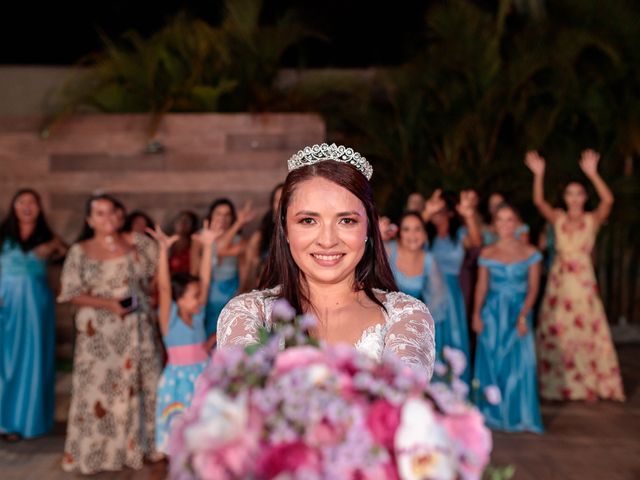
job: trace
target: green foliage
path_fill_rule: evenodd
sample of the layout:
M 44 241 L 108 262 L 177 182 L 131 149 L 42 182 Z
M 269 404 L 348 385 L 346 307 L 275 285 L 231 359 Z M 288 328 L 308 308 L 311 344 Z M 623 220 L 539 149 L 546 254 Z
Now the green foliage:
M 67 115 L 81 111 L 114 112 L 147 112 L 152 115 L 148 134 L 152 136 L 162 115 L 168 112 L 193 112 L 265 110 L 279 101 L 279 92 L 272 86 L 280 64 L 280 60 L 285 51 L 311 33 L 302 27 L 291 13 L 284 14 L 275 25 L 263 26 L 259 22 L 262 0 L 226 0 L 224 20 L 220 26 L 212 26 L 200 20 L 180 14 L 161 30 L 147 39 L 134 32 L 127 33 L 119 43 L 103 36 L 104 50 L 81 61 L 81 65 L 85 67 L 72 77 L 59 94 L 55 113 L 47 123 L 46 135 L 50 126 Z

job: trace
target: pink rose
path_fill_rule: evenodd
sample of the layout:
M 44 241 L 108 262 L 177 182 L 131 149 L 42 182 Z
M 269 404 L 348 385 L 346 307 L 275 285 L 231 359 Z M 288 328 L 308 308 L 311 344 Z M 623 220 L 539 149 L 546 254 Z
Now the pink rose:
M 453 440 L 458 450 L 461 454 L 461 472 L 464 479 L 480 478 L 484 469 L 488 463 L 492 446 L 492 440 L 491 433 L 485 425 L 484 418 L 480 412 L 474 407 L 468 407 L 465 413 L 458 415 L 450 415 L 440 417 L 440 422 Z
M 260 459 L 258 463 L 258 472 L 260 478 L 271 479 L 276 477 L 282 473 L 293 473 L 304 468 L 305 470 L 318 471 L 320 467 L 320 459 L 317 452 L 300 441 L 292 443 L 285 443 L 266 448 L 266 451 Z
M 295 369 L 317 363 L 327 364 L 327 359 L 323 351 L 317 348 L 309 346 L 303 346 L 286 349 L 278 355 L 275 362 L 274 371 L 272 375 L 276 376 L 281 375 Z
M 338 428 L 327 421 L 323 420 L 310 428 L 307 434 L 307 442 L 311 445 L 317 446 L 320 445 L 329 445 L 338 443 L 344 436 L 344 429 Z
M 400 422 L 400 409 L 385 400 L 381 399 L 374 402 L 370 407 L 367 418 L 367 426 L 375 441 L 389 450 L 393 452 L 395 434 Z

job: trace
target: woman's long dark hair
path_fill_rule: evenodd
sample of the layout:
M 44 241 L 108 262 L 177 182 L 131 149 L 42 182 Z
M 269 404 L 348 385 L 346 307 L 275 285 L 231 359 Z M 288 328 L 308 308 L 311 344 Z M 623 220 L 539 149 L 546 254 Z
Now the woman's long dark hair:
M 53 233 L 49 226 L 44 214 L 40 195 L 35 190 L 28 188 L 17 190 L 12 198 L 6 217 L 0 226 L 0 249 L 6 239 L 20 246 L 24 252 L 31 250 L 41 244 L 51 241 L 54 237 Z M 29 237 L 23 240 L 20 235 L 20 223 L 16 214 L 15 208 L 15 204 L 18 198 L 28 193 L 34 197 L 38 206 L 39 210 L 34 230 Z
M 462 224 L 461 220 L 456 210 L 456 206 L 458 201 L 458 197 L 454 192 L 446 191 L 448 192 L 443 192 L 442 197 L 445 203 L 445 207 L 448 213 L 453 214 L 449 219 L 449 230 L 448 232 L 451 239 L 454 243 L 457 241 L 457 233 Z M 437 229 L 432 222 L 428 222 L 426 226 L 426 230 L 429 242 L 429 248 L 432 248 L 437 237 Z
M 93 228 L 88 224 L 87 219 L 91 214 L 92 206 L 93 202 L 101 200 L 105 200 L 111 202 L 114 208 L 124 205 L 118 200 L 113 196 L 106 194 L 96 194 L 89 197 L 85 203 L 85 209 L 84 222 L 83 227 L 80 234 L 75 242 L 80 242 L 92 238 L 95 234 Z
M 231 226 L 236 222 L 237 216 L 235 207 L 233 203 L 230 199 L 226 198 L 219 198 L 214 200 L 210 206 L 208 212 L 206 219 L 211 222 L 211 217 L 214 211 L 218 206 L 225 205 L 229 206 L 231 214 Z
M 140 210 L 135 210 L 127 215 L 123 228 L 123 232 L 131 232 L 134 221 L 139 217 L 144 219 L 147 228 L 154 229 L 155 223 L 148 214 Z
M 357 197 L 364 205 L 368 222 L 367 233 L 368 237 L 363 257 L 356 267 L 355 276 L 356 283 L 355 288 L 364 291 L 368 298 L 383 308 L 382 302 L 375 296 L 373 289 L 378 288 L 387 291 L 397 291 L 397 289 L 378 227 L 378 217 L 373 199 L 373 191 L 367 179 L 354 166 L 334 161 L 324 161 L 297 169 L 289 173 L 284 184 L 270 253 L 260 282 L 259 289 L 281 287 L 280 296 L 288 301 L 297 312 L 308 311 L 312 306 L 307 295 L 300 284 L 307 283 L 292 256 L 287 242 L 286 215 L 293 194 L 300 183 L 315 177 L 320 177 L 330 181 L 346 189 Z
M 279 189 L 283 188 L 284 184 L 280 182 L 272 191 L 270 197 L 270 207 L 261 220 L 260 229 L 260 239 L 259 252 L 261 256 L 266 256 L 268 253 L 271 245 L 273 234 L 275 230 L 275 218 L 277 213 L 273 208 L 273 204 L 276 194 Z

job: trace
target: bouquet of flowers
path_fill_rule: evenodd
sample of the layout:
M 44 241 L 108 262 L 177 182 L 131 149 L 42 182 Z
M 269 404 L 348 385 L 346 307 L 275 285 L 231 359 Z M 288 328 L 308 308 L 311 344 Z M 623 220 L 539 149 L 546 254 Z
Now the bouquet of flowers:
M 261 344 L 244 349 L 226 347 L 217 351 L 208 367 L 198 379 L 192 405 L 174 424 L 170 442 L 170 477 L 177 480 L 274 479 L 359 479 L 479 479 L 488 462 L 492 444 L 491 435 L 480 412 L 445 383 L 429 383 L 417 372 L 390 356 L 379 363 L 348 347 L 317 346 L 305 333 L 314 321 L 308 316 L 297 317 L 287 304 L 280 300 L 274 307 L 275 328 L 261 332 Z

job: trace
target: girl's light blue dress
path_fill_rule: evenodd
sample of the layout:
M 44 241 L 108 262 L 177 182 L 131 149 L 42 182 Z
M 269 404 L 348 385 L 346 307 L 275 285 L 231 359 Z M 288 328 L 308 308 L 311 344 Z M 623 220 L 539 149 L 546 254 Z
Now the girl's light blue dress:
M 163 339 L 167 350 L 168 360 L 158 385 L 156 400 L 156 449 L 161 452 L 168 453 L 168 444 L 171 425 L 174 419 L 181 413 L 190 406 L 194 392 L 194 385 L 197 378 L 204 369 L 208 360 L 208 354 L 205 349 L 206 335 L 204 325 L 204 311 L 192 317 L 192 326 L 187 325 L 179 316 L 177 306 L 174 301 L 171 306 L 170 317 L 167 334 Z
M 470 383 L 470 350 L 468 324 L 464 299 L 460 284 L 460 272 L 465 254 L 463 240 L 467 233 L 466 228 L 462 227 L 458 231 L 454 241 L 448 234 L 445 238 L 439 236 L 433 239 L 430 250 L 443 277 L 444 281 L 446 294 L 445 305 L 443 309 L 442 319 L 436 326 L 435 337 L 437 357 L 442 361 L 442 352 L 445 346 L 459 350 L 467 357 L 467 366 L 461 378 L 465 382 Z
M 27 438 L 42 435 L 50 431 L 53 425 L 55 370 L 55 302 L 47 281 L 46 261 L 36 256 L 32 251 L 24 252 L 20 246 L 6 239 L 0 250 L 0 432 L 16 432 Z
M 487 295 L 481 312 L 484 328 L 478 337 L 475 359 L 475 377 L 479 382 L 481 393 L 489 384 L 499 388 L 502 397 L 499 405 L 490 405 L 480 392 L 478 406 L 484 415 L 489 428 L 507 431 L 529 431 L 541 433 L 543 429 L 540 411 L 537 385 L 536 362 L 532 316 L 531 311 L 527 317 L 528 333 L 522 337 L 518 336 L 517 327 L 518 316 L 525 300 L 528 286 L 528 271 L 530 266 L 542 260 L 541 254 L 538 251 L 525 260 L 508 264 L 480 257 L 479 265 L 489 269 L 489 283 Z
M 212 259 L 212 275 L 208 298 L 208 302 L 206 306 L 206 332 L 208 336 L 216 333 L 218 318 L 225 305 L 237 294 L 240 284 L 238 262 L 238 256 L 232 256 L 228 257 L 220 257 Z M 236 244 L 240 237 L 236 237 L 233 242 Z

